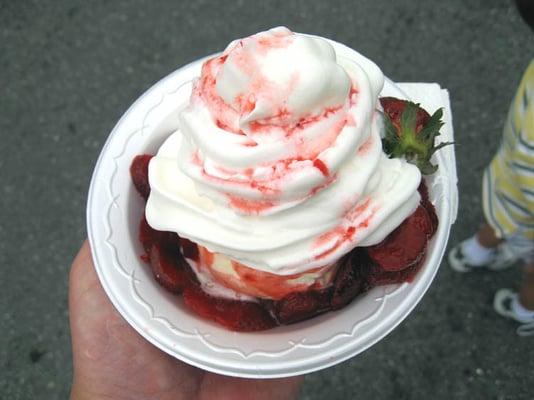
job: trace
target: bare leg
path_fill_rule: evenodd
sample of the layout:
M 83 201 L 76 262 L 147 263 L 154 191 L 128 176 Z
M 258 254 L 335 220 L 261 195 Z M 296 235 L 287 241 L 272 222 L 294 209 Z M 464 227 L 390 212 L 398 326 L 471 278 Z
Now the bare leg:
M 494 248 L 504 240 L 497 237 L 492 227 L 488 224 L 484 224 L 479 230 L 476 235 L 479 243 L 484 247 L 489 248 Z
M 519 303 L 524 307 L 529 310 L 534 310 L 534 262 L 525 267 L 524 274 L 519 293 Z

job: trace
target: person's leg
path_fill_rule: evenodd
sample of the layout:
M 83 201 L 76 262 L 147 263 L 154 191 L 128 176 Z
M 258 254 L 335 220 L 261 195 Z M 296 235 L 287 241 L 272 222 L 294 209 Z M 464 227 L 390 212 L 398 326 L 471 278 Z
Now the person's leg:
M 534 263 L 531 263 L 525 267 L 524 273 L 519 293 L 519 303 L 526 309 L 534 311 Z
M 489 224 L 484 223 L 476 233 L 471 237 L 458 244 L 451 249 L 448 255 L 449 264 L 454 271 L 461 272 L 468 272 L 485 268 L 496 271 L 507 268 L 514 264 L 518 257 L 508 249 L 504 240 L 498 237 L 494 229 Z
M 486 248 L 494 248 L 498 246 L 503 240 L 497 236 L 493 228 L 489 224 L 485 223 L 479 230 L 476 234 L 476 237 L 480 245 Z
M 456 255 L 456 259 L 461 258 L 461 264 L 465 264 L 469 266 L 475 267 L 487 265 L 493 259 L 495 247 L 502 241 L 497 238 L 493 229 L 488 224 L 484 224 L 474 235 L 464 241 L 451 252 Z

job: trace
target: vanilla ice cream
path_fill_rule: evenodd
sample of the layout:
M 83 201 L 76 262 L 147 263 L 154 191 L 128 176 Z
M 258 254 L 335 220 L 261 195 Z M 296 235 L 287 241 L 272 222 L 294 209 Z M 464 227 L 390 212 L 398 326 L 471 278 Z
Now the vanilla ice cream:
M 151 191 L 146 208 L 147 221 L 154 229 L 176 232 L 222 258 L 217 264 L 232 268 L 228 260 L 251 269 L 302 281 L 320 279 L 328 268 L 354 247 L 372 245 L 381 241 L 415 210 L 420 200 L 417 190 L 421 177 L 417 168 L 401 159 L 389 159 L 382 150 L 381 139 L 383 124 L 378 98 L 384 79 L 380 70 L 373 62 L 358 54 L 350 59 L 337 56 L 332 46 L 324 39 L 292 32 L 285 28 L 276 28 L 231 43 L 223 53 L 205 62 L 199 79 L 195 81 L 188 106 L 179 113 L 179 129 L 166 140 L 150 163 L 149 176 Z

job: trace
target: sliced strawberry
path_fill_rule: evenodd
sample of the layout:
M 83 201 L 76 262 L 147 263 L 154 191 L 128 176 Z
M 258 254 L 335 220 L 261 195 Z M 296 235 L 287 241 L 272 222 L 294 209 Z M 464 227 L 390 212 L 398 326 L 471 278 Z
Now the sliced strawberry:
M 156 244 L 170 251 L 179 252 L 180 248 L 181 240 L 176 233 L 164 231 L 159 231 L 152 228 L 148 223 L 144 214 L 143 215 L 140 222 L 138 237 L 144 249 L 146 254 L 140 257 L 145 261 L 149 261 L 151 249 L 154 244 Z
M 164 287 L 172 292 L 178 293 L 183 291 L 185 287 L 191 284 L 192 280 L 192 273 L 179 252 L 173 251 L 155 243 L 150 250 L 150 264 L 154 275 L 157 281 Z
M 424 180 L 421 180 L 420 186 L 419 186 L 418 190 L 421 196 L 421 204 L 426 210 L 430 218 L 431 224 L 431 230 L 429 236 L 432 237 L 436 231 L 439 223 L 437 215 L 434 207 L 432 203 L 430 202 L 428 189 Z
M 148 223 L 144 214 L 143 213 L 139 226 L 139 231 L 138 236 L 139 240 L 143 247 L 145 251 L 147 259 L 144 261 L 148 261 L 150 254 L 150 250 L 153 244 L 158 242 L 158 231 L 154 230 Z
M 287 295 L 280 300 L 269 302 L 269 307 L 272 312 L 279 323 L 284 324 L 289 324 L 308 319 L 322 313 L 330 310 L 330 300 L 332 293 L 332 288 L 317 290 L 313 289 L 303 292 L 294 292 Z
M 199 260 L 199 253 L 198 246 L 193 242 L 185 238 L 180 238 L 180 243 L 184 257 L 188 258 L 192 260 L 197 261 Z
M 407 268 L 403 270 L 397 271 L 387 271 L 375 264 L 372 264 L 370 268 L 369 274 L 367 278 L 369 287 L 373 287 L 382 285 L 395 284 L 406 282 L 411 282 L 417 273 L 420 269 L 422 265 L 424 260 L 422 258 L 420 261 Z
M 218 298 L 210 295 L 202 291 L 200 287 L 196 285 L 190 285 L 183 291 L 183 296 L 185 304 L 200 316 L 214 321 L 234 331 L 256 331 L 269 329 L 275 327 L 276 323 L 269 313 L 257 303 Z
M 369 258 L 361 248 L 357 248 L 347 257 L 343 260 L 341 265 L 338 270 L 334 282 L 333 289 L 333 293 L 330 304 L 332 309 L 335 310 L 342 308 L 351 302 L 354 298 L 368 289 L 367 279 L 371 266 Z
M 150 191 L 150 187 L 148 177 L 148 167 L 150 160 L 153 156 L 146 154 L 144 155 L 139 155 L 134 158 L 130 166 L 130 174 L 135 187 L 138 193 L 147 201 Z
M 407 223 L 412 225 L 422 232 L 424 232 L 427 237 L 430 237 L 433 230 L 432 223 L 431 219 L 425 207 L 420 204 L 413 214 L 407 218 Z
M 419 206 L 413 214 L 408 217 L 405 221 L 384 239 L 381 243 L 367 248 L 367 252 L 372 260 L 384 269 L 388 271 L 399 271 L 409 267 L 417 262 L 423 257 L 425 252 L 429 234 L 432 225 L 429 217 L 424 207 Z

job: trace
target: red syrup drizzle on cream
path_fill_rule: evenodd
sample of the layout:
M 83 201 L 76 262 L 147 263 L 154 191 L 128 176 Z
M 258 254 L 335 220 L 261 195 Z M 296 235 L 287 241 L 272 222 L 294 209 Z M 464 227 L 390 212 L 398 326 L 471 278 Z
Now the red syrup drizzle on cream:
M 252 173 L 245 174 L 239 169 L 233 171 L 226 169 L 221 176 L 214 176 L 207 172 L 200 157 L 196 154 L 192 163 L 199 169 L 203 178 L 222 187 L 226 186 L 235 188 L 221 193 L 228 198 L 228 204 L 231 208 L 244 214 L 257 215 L 264 213 L 281 204 L 277 197 L 281 195 L 286 182 L 306 168 L 315 168 L 324 179 L 304 196 L 294 201 L 303 201 L 326 187 L 335 180 L 327 162 L 319 158 L 320 154 L 334 144 L 345 126 L 356 126 L 356 121 L 349 111 L 358 101 L 358 90 L 355 82 L 352 82 L 345 104 L 326 108 L 320 113 L 301 116 L 298 120 L 287 105 L 287 100 L 299 83 L 300 75 L 298 71 L 292 73 L 283 85 L 273 83 L 263 74 L 258 60 L 267 56 L 270 51 L 286 48 L 294 42 L 294 35 L 285 31 L 274 31 L 271 35 L 257 38 L 253 42 L 254 50 L 250 51 L 250 43 L 239 40 L 221 56 L 209 60 L 203 65 L 201 77 L 195 86 L 192 97 L 204 103 L 218 127 L 227 132 L 249 137 L 240 144 L 244 147 L 255 147 L 261 144 L 263 136 L 277 135 L 278 140 L 287 141 L 295 157 L 257 165 L 261 168 L 271 168 L 272 172 L 266 174 L 264 179 L 254 179 Z M 217 79 L 227 61 L 250 79 L 241 92 L 235 95 L 232 102 L 228 104 L 217 92 Z M 325 131 L 311 139 L 305 137 L 302 132 L 330 118 L 337 118 Z M 263 107 L 275 106 L 275 109 L 267 110 L 267 116 L 246 122 L 239 122 L 253 114 L 261 101 Z M 236 192 L 240 187 L 251 189 L 258 192 L 257 196 L 247 197 L 239 196 Z
M 363 213 L 367 211 L 370 205 L 371 200 L 368 198 L 362 203 L 347 212 L 341 224 L 337 227 L 329 231 L 318 237 L 313 245 L 314 248 L 319 248 L 324 246 L 329 243 L 333 242 L 333 245 L 320 253 L 314 257 L 315 260 L 319 260 L 325 258 L 334 252 L 340 247 L 353 240 L 354 236 L 358 229 L 364 228 L 368 227 L 377 209 L 370 210 L 370 214 L 362 221 L 355 225 L 355 220 Z

